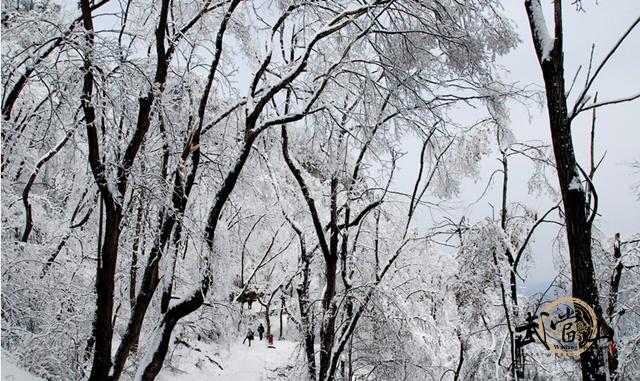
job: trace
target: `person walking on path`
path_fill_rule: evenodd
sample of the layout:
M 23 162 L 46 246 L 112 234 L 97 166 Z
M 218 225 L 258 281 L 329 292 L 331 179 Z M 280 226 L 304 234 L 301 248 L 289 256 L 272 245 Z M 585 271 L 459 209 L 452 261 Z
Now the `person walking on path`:
M 254 340 L 254 332 L 249 328 L 244 340 L 243 341 L 243 345 L 247 339 L 249 342 L 248 346 L 251 347 L 251 341 Z
M 264 328 L 262 324 L 263 323 L 260 323 L 257 329 L 257 331 L 259 335 L 259 339 L 262 341 L 263 334 L 265 329 Z

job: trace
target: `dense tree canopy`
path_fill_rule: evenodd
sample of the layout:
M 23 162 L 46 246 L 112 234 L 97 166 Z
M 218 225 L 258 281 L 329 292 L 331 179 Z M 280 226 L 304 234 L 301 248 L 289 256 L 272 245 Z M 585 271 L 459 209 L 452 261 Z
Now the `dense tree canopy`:
M 638 266 L 640 247 L 637 237 L 601 237 L 590 233 L 598 202 L 589 174 L 557 170 L 558 144 L 520 142 L 509 127 L 508 100 L 528 102 L 535 97 L 529 88 L 502 81 L 496 58 L 510 52 L 520 40 L 497 0 L 439 1 L 389 0 L 353 1 L 80 0 L 77 7 L 51 0 L 2 1 L 2 348 L 32 373 L 51 379 L 146 380 L 171 376 L 180 349 L 216 364 L 218 353 L 202 353 L 196 343 L 220 345 L 235 339 L 259 319 L 265 322 L 267 333 L 300 343 L 291 379 L 330 380 L 520 379 L 517 328 L 550 295 L 524 295 L 519 288 L 532 254 L 529 244 L 537 226 L 551 220 L 567 227 L 574 295 L 592 302 L 614 335 L 609 339 L 620 351 L 607 362 L 612 377 L 638 378 Z M 480 179 L 482 158 L 497 156 L 501 205 L 493 217 L 453 219 L 450 211 L 468 178 Z M 546 172 L 560 175 L 561 200 L 542 212 L 510 200 L 510 159 L 515 156 L 530 159 L 532 188 L 554 188 Z M 538 352 L 525 355 L 530 378 L 574 379 L 582 369 L 576 359 Z M 547 51 L 535 0 L 526 2 L 532 16 L 532 30 L 547 85 L 557 79 L 545 64 L 561 72 L 562 44 Z M 588 267 L 574 258 L 575 212 L 587 226 Z M 417 147 L 417 161 L 408 168 L 399 166 L 409 147 Z M 584 270 L 590 286 L 578 293 L 577 271 Z M 558 292 L 571 293 L 571 286 L 562 280 L 553 285 Z M 598 107 L 585 108 L 588 85 L 575 113 Z M 593 372 L 606 372 L 603 354 Z

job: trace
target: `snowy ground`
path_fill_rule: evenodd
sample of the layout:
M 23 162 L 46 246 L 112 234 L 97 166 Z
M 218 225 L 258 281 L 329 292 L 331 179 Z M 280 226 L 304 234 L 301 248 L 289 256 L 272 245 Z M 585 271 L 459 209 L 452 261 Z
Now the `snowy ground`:
M 213 351 L 209 351 L 206 345 L 199 345 L 197 350 L 190 349 L 191 357 L 183 353 L 179 362 L 179 369 L 163 369 L 158 380 L 165 381 L 194 381 L 198 380 L 217 381 L 268 381 L 283 380 L 288 374 L 294 360 L 297 343 L 288 341 L 274 341 L 275 348 L 267 348 L 265 341 L 254 341 L 249 349 L 247 344 L 242 345 L 240 339 L 231 345 L 225 359 L 217 361 Z
M 1 381 L 44 381 L 40 378 L 35 376 L 20 368 L 16 365 L 14 360 L 8 355 L 3 352 L 2 354 L 1 369 Z
M 275 348 L 267 348 L 265 341 L 254 341 L 250 348 L 239 341 L 229 346 L 229 351 L 225 360 L 217 360 L 215 347 L 202 344 L 183 351 L 179 355 L 180 359 L 178 369 L 163 369 L 158 378 L 161 381 L 268 381 L 285 380 L 290 373 L 298 343 L 287 341 L 275 341 Z M 3 353 L 1 367 L 1 381 L 44 381 L 37 377 L 18 367 L 10 356 Z

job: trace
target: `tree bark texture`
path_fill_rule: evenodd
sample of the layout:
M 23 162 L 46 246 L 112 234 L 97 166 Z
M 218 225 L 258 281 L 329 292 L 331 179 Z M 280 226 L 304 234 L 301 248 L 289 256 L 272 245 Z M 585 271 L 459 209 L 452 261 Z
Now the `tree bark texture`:
M 549 122 L 558 178 L 563 202 L 570 259 L 573 296 L 584 301 L 594 309 L 599 319 L 602 319 L 602 310 L 600 305 L 591 252 L 591 227 L 587 215 L 586 196 L 583 186 L 574 186 L 579 180 L 579 172 L 573 146 L 571 130 L 571 122 L 568 114 L 564 74 L 563 49 L 562 11 L 560 0 L 554 0 L 555 42 L 547 57 L 544 53 L 545 49 L 538 34 L 534 11 L 532 7 L 540 7 L 539 0 L 526 0 L 525 5 L 529 19 L 535 48 L 542 72 L 545 84 Z M 583 380 L 605 380 L 603 354 L 595 342 L 580 357 Z

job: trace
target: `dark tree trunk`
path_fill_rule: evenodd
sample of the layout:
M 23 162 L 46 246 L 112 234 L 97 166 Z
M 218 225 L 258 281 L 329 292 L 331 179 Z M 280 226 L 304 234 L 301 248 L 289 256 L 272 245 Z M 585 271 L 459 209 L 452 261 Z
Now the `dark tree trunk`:
M 176 251 L 172 254 L 176 257 L 170 259 L 172 262 L 172 268 L 170 273 L 163 275 L 168 277 L 169 281 L 168 279 L 166 286 L 162 291 L 161 303 L 161 307 L 160 309 L 161 313 L 167 313 L 169 306 L 173 293 L 173 288 L 175 273 L 175 268 L 177 260 L 177 249 L 174 250 Z
M 281 121 L 270 121 L 257 126 L 259 117 L 266 106 L 281 90 L 288 86 L 298 75 L 304 71 L 306 65 L 301 64 L 282 81 L 272 87 L 257 99 L 252 108 L 246 110 L 244 142 L 241 151 L 232 168 L 226 176 L 214 199 L 214 204 L 210 211 L 204 233 L 210 255 L 214 254 L 214 242 L 217 226 L 224 206 L 235 186 L 252 148 L 254 142 L 261 132 L 271 126 L 301 120 L 305 114 L 301 113 Z M 197 310 L 204 302 L 211 281 L 209 273 L 205 271 L 199 290 L 186 300 L 169 309 L 163 318 L 162 335 L 157 347 L 149 349 L 153 352 L 153 361 L 145 365 L 139 372 L 144 380 L 151 380 L 158 374 L 167 351 L 169 340 L 173 329 L 178 320 Z M 216 52 L 220 52 L 222 37 L 227 23 L 240 0 L 232 0 L 222 22 L 216 41 Z M 322 39 L 347 24 L 339 24 L 329 32 L 317 35 L 308 45 L 304 56 L 300 58 L 306 63 L 311 53 L 311 48 Z M 269 63 L 268 58 L 258 71 L 250 88 L 250 96 L 255 96 L 256 85 L 264 74 Z M 287 17 L 281 17 L 272 30 L 277 30 Z M 198 140 L 200 131 L 199 129 L 194 136 L 194 141 Z M 164 58 L 163 52 L 158 52 L 158 59 Z M 214 74 L 213 69 L 210 73 L 210 80 Z M 198 145 L 193 145 L 193 149 L 198 150 Z M 316 96 L 308 107 L 317 100 Z M 202 103 L 200 110 L 204 110 Z M 220 57 L 216 55 L 215 61 Z M 326 250 L 326 241 L 324 246 Z
M 587 215 L 587 201 L 584 189 L 576 184 L 579 180 L 580 173 L 574 152 L 571 130 L 571 121 L 568 114 L 564 75 L 562 13 L 560 0 L 554 0 L 555 43 L 547 58 L 536 28 L 532 1 L 539 2 L 539 0 L 525 0 L 525 5 L 529 19 L 536 52 L 541 67 L 545 85 L 550 128 L 558 178 L 563 202 L 570 259 L 573 296 L 584 301 L 594 309 L 599 319 L 602 319 L 602 310 L 600 305 L 591 252 L 591 225 Z M 583 380 L 605 380 L 603 355 L 598 345 L 594 344 L 580 355 Z
M 170 237 L 172 227 L 175 219 L 171 216 L 166 218 L 161 228 L 160 239 L 156 242 L 152 248 L 146 265 L 138 292 L 136 296 L 127 327 L 114 358 L 114 364 L 113 379 L 118 379 L 123 369 L 129 354 L 137 345 L 147 309 L 150 303 L 159 282 L 159 276 L 158 271 L 161 253 L 164 249 Z
M 281 306 L 279 316 L 279 340 L 283 340 L 283 316 L 285 305 L 285 297 L 283 296 L 281 296 Z
M 323 296 L 323 321 L 321 330 L 320 367 L 320 380 L 324 380 L 329 370 L 333 346 L 335 338 L 335 323 L 337 316 L 337 307 L 333 301 L 336 290 L 336 285 L 338 254 L 338 234 L 337 190 L 338 182 L 335 176 L 331 180 L 331 200 L 330 205 L 331 213 L 330 230 L 329 255 L 325 257 L 325 292 Z
M 454 373 L 454 381 L 458 381 L 460 375 L 464 360 L 464 342 L 462 337 L 460 333 L 458 333 L 458 337 L 460 344 L 459 355 L 458 364 Z
M 624 267 L 621 261 L 621 250 L 620 233 L 616 233 L 614 243 L 614 250 L 613 255 L 616 262 L 614 268 L 610 283 L 609 302 L 607 310 L 607 314 L 610 321 L 613 319 L 613 316 L 616 311 L 617 304 L 617 300 L 619 289 L 621 279 L 622 271 Z
M 292 223 L 292 227 L 298 235 L 300 244 L 300 257 L 302 264 L 302 281 L 296 290 L 298 297 L 300 313 L 301 330 L 304 340 L 304 346 L 307 364 L 308 376 L 310 381 L 316 381 L 316 369 L 314 343 L 315 338 L 313 325 L 310 317 L 311 315 L 309 301 L 309 286 L 310 264 L 310 259 L 307 253 L 305 240 L 301 230 Z
M 112 364 L 111 359 L 111 353 L 113 330 L 113 301 L 115 281 L 115 272 L 118 246 L 120 234 L 120 227 L 121 217 L 119 211 L 107 210 L 106 214 L 104 240 L 101 252 L 98 258 L 96 278 L 96 310 L 93 327 L 93 335 L 95 339 L 95 348 L 90 380 L 105 380 Z
M 299 302 L 302 326 L 304 330 L 303 334 L 304 338 L 304 344 L 309 380 L 314 381 L 316 380 L 316 369 L 314 345 L 315 345 L 315 337 L 309 315 L 308 290 L 308 286 L 302 286 L 297 290 Z
M 502 303 L 505 315 L 506 323 L 509 334 L 511 363 L 510 371 L 512 379 L 518 380 L 518 376 L 515 365 L 517 362 L 517 352 L 514 337 L 514 332 L 512 327 L 510 313 L 516 314 L 517 298 L 517 285 L 516 272 L 517 270 L 512 252 L 508 247 L 504 253 L 510 267 L 510 275 L 509 279 L 510 289 L 510 300 L 506 296 L 505 289 L 495 253 L 493 254 L 494 263 L 500 279 L 500 286 L 502 298 Z M 508 157 L 505 150 L 502 148 L 500 136 L 501 132 L 500 127 L 497 132 L 497 138 L 502 158 L 501 157 L 503 179 L 502 188 L 502 202 L 500 222 L 502 231 L 508 236 L 507 229 L 507 223 L 508 213 L 507 208 L 508 202 Z
M 95 180 L 105 200 L 107 218 L 106 223 L 105 240 L 97 272 L 96 287 L 98 296 L 94 330 L 96 337 L 96 351 L 89 381 L 118 379 L 131 347 L 137 342 L 138 335 L 132 333 L 129 326 L 124 338 L 116 355 L 113 375 L 109 377 L 111 365 L 111 348 L 112 338 L 113 328 L 112 316 L 115 267 L 117 259 L 122 213 L 121 207 L 117 198 L 126 195 L 129 172 L 142 145 L 146 134 L 150 126 L 150 116 L 155 97 L 155 90 L 152 86 L 145 96 L 138 99 L 139 107 L 136 126 L 117 170 L 116 179 L 117 194 L 113 194 L 107 185 L 108 179 L 99 155 L 99 146 L 96 125 L 96 113 L 91 100 L 94 79 L 91 69 L 92 50 L 88 50 L 85 57 L 85 72 L 82 101 L 87 129 L 87 137 L 89 144 L 89 160 Z M 155 31 L 156 41 L 156 69 L 154 82 L 162 93 L 168 70 L 168 56 L 165 46 L 165 36 L 170 0 L 162 0 L 158 24 Z M 93 50 L 93 25 L 90 5 L 87 0 L 82 0 L 81 5 L 88 46 Z M 135 325 L 141 326 L 146 305 L 138 319 Z M 136 307 L 132 313 L 136 318 L 139 311 L 136 300 Z M 144 300 L 147 296 L 141 291 L 139 297 Z
M 271 329 L 270 310 L 271 299 L 270 298 L 266 304 L 264 304 L 265 310 L 265 317 L 266 329 L 265 334 L 267 338 L 271 335 Z
M 508 212 L 507 208 L 508 200 L 508 178 L 509 180 L 508 171 L 508 157 L 505 151 L 500 147 L 502 158 L 501 158 L 503 178 L 502 191 L 501 227 L 505 234 L 507 233 L 507 226 Z M 517 306 L 517 282 L 516 273 L 517 269 L 513 254 L 509 249 L 506 249 L 505 255 L 511 268 L 509 281 L 510 287 L 510 296 L 513 306 Z M 498 141 L 500 145 L 500 129 L 498 132 Z M 518 313 L 516 308 L 513 309 L 514 314 Z
M 103 198 L 106 217 L 104 235 L 104 240 L 98 254 L 98 258 L 96 270 L 96 309 L 93 324 L 92 338 L 89 342 L 95 346 L 93 362 L 89 380 L 94 381 L 106 379 L 111 366 L 111 349 L 113 329 L 113 294 L 115 282 L 114 278 L 120 232 L 121 210 L 107 186 L 107 181 L 103 164 L 100 158 L 96 124 L 96 114 L 92 101 L 94 78 L 91 70 L 94 38 L 93 33 L 93 19 L 91 13 L 91 8 L 88 0 L 82 0 L 80 4 L 82 11 L 83 26 L 87 32 L 85 38 L 87 45 L 87 49 L 84 53 L 84 68 L 83 89 L 81 101 L 85 119 L 89 149 L 89 162 L 94 178 Z
M 321 345 L 319 379 L 324 380 L 328 371 L 335 333 L 335 324 L 337 308 L 333 300 L 336 288 L 337 254 L 338 239 L 337 208 L 337 181 L 335 177 L 331 179 L 331 220 L 329 225 L 330 231 L 330 240 L 327 244 L 323 226 L 320 220 L 318 212 L 315 206 L 315 201 L 311 195 L 299 169 L 295 166 L 288 152 L 288 135 L 284 124 L 281 129 L 283 157 L 290 171 L 296 180 L 307 204 L 314 227 L 325 262 L 325 286 L 322 298 L 323 318 L 320 334 Z
M 131 311 L 133 311 L 135 304 L 137 282 L 138 262 L 138 254 L 140 250 L 140 243 L 144 225 L 143 218 L 144 215 L 143 210 L 143 206 L 139 204 L 137 213 L 134 237 L 132 247 L 132 255 L 130 269 L 130 274 L 129 295 Z
M 323 320 L 320 335 L 321 340 L 320 357 L 320 370 L 319 379 L 324 380 L 327 374 L 329 367 L 335 334 L 335 323 L 337 311 L 337 307 L 333 302 L 333 298 L 335 294 L 337 263 L 337 258 L 328 258 L 325 263 L 325 292 L 323 296 Z
M 210 92 L 222 49 L 222 40 L 231 15 L 240 1 L 234 0 L 230 5 L 216 36 L 216 53 L 213 58 L 208 77 L 200 102 L 198 110 L 198 128 L 188 136 L 183 148 L 181 159 L 185 163 L 191 157 L 191 171 L 186 180 L 182 178 L 179 168 L 174 171 L 174 183 L 172 195 L 172 204 L 177 213 L 162 216 L 160 226 L 159 237 L 152 249 L 146 266 L 138 295 L 124 336 L 116 354 L 114 369 L 114 378 L 117 379 L 123 370 L 130 351 L 134 348 L 139 338 L 141 328 L 149 304 L 156 290 L 159 280 L 158 272 L 160 259 L 171 237 L 171 233 L 175 226 L 173 245 L 175 250 L 178 250 L 182 229 L 182 221 L 176 216 L 184 214 L 193 184 L 194 184 L 200 161 L 200 135 L 203 125 L 204 115 Z M 234 168 L 225 180 L 225 184 L 231 179 L 235 182 L 250 150 L 251 141 L 239 157 L 239 168 Z M 172 283 L 163 292 L 161 303 L 161 311 L 164 315 L 169 312 L 169 303 L 172 293 Z M 218 193 L 218 197 L 223 194 L 221 205 L 215 204 L 220 210 L 234 186 L 233 184 L 230 189 L 224 189 Z M 162 329 L 169 329 L 169 335 L 176 323 L 167 322 Z M 170 59 L 175 46 L 171 45 L 168 50 L 166 59 Z M 168 2 L 163 2 L 163 7 L 168 7 Z M 166 23 L 166 16 L 159 21 Z M 163 173 L 167 166 L 163 164 Z M 175 269 L 175 261 L 172 268 Z
M 201 282 L 201 288 L 188 298 L 169 309 L 163 317 L 162 323 L 157 334 L 161 336 L 156 348 L 150 348 L 153 354 L 150 362 L 143 365 L 139 371 L 142 380 L 154 380 L 162 367 L 163 362 L 167 352 L 170 339 L 173 329 L 179 320 L 197 310 L 203 304 L 211 282 L 210 276 L 207 271 L 204 271 L 205 275 Z M 220 190 L 216 193 L 215 203 L 209 215 L 209 224 L 206 231 L 207 235 L 206 237 L 210 252 L 213 252 L 213 241 L 215 237 L 216 228 L 222 209 L 234 188 L 241 171 L 249 155 L 254 139 L 249 139 L 244 145 L 232 169 L 227 175 Z
M 173 294 L 173 287 L 175 275 L 175 270 L 178 259 L 178 252 L 181 246 L 182 234 L 182 221 L 179 221 L 176 225 L 174 231 L 174 237 L 172 245 L 170 248 L 170 255 L 169 259 L 171 262 L 171 268 L 170 273 L 163 275 L 168 278 L 165 288 L 162 290 L 161 305 L 161 313 L 163 314 L 168 311 L 171 298 Z M 183 205 L 187 206 L 184 202 L 178 209 L 182 215 L 184 212 Z M 187 245 L 185 241 L 184 245 L 186 251 Z M 184 196 L 188 198 L 188 194 Z
M 156 377 L 160 370 L 167 352 L 172 331 L 179 320 L 200 308 L 204 302 L 211 282 L 210 276 L 205 269 L 205 274 L 201 282 L 201 288 L 195 292 L 188 298 L 169 309 L 163 316 L 162 324 L 159 328 L 160 339 L 156 348 L 150 348 L 153 354 L 150 362 L 142 367 L 139 371 L 143 380 L 152 380 Z M 219 217 L 225 204 L 234 188 L 243 167 L 250 153 L 254 141 L 253 137 L 245 142 L 237 159 L 234 166 L 225 178 L 222 186 L 216 195 L 215 202 L 209 216 L 209 223 L 206 230 L 206 237 L 209 250 L 213 254 L 213 243 Z M 136 330 L 138 335 L 143 318 L 137 319 L 132 318 L 130 322 L 131 328 Z M 155 277 L 152 282 L 157 286 L 157 266 L 155 273 L 148 265 L 145 271 L 145 276 Z M 122 357 L 122 366 L 126 360 L 126 356 Z M 146 297 L 150 298 L 153 292 L 149 292 Z M 144 304 L 149 305 L 146 299 Z

